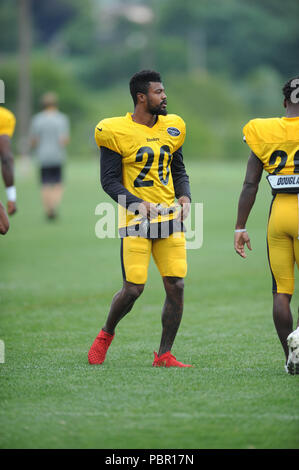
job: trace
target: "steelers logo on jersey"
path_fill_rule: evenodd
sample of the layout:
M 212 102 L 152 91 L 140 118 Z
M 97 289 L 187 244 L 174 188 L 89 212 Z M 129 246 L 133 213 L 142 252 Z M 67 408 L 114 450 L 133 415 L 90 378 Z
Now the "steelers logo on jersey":
M 175 127 L 171 127 L 167 128 L 167 130 L 168 134 L 174 137 L 176 137 L 180 135 L 180 130 Z

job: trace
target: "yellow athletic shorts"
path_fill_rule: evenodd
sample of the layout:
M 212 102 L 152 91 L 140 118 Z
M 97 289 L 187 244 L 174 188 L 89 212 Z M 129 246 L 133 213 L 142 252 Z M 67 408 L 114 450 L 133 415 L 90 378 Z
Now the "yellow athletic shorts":
M 271 206 L 268 224 L 267 239 L 269 264 L 272 273 L 273 285 L 273 293 L 277 293 L 294 294 L 294 271 L 295 261 L 299 269 L 299 194 L 278 194 L 274 196 Z
M 147 276 L 150 259 L 152 253 L 155 262 L 162 277 L 168 276 L 184 278 L 187 273 L 186 246 L 185 236 L 183 232 L 176 232 L 167 238 L 155 239 L 149 239 L 138 237 L 133 237 L 129 236 L 121 239 L 121 261 L 123 277 L 126 281 L 137 284 L 146 284 Z

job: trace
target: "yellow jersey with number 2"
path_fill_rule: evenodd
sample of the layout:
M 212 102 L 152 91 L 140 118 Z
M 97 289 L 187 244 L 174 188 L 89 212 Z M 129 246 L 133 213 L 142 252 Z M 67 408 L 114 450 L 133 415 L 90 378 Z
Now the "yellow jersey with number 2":
M 122 184 L 131 193 L 143 200 L 169 207 L 174 203 L 175 195 L 170 166 L 173 158 L 173 153 L 183 145 L 185 139 L 186 127 L 183 119 L 176 115 L 170 114 L 165 116 L 159 115 L 156 124 L 151 128 L 133 121 L 131 112 L 124 116 L 105 119 L 99 122 L 95 129 L 95 139 L 98 146 L 106 147 L 122 156 Z M 119 219 L 119 226 L 127 226 L 134 223 L 135 215 L 124 208 L 120 206 Z
M 11 138 L 13 135 L 15 127 L 16 120 L 14 114 L 3 106 L 0 106 L 0 135 L 7 135 Z
M 262 161 L 265 172 L 273 174 L 289 175 L 299 173 L 299 117 L 290 118 L 286 117 L 280 118 L 256 119 L 249 121 L 243 129 L 243 132 L 246 142 L 254 153 Z

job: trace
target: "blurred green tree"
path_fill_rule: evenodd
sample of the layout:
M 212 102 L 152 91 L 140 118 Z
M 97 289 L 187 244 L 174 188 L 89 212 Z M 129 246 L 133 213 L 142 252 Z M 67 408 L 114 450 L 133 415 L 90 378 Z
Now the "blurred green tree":
M 184 0 L 89 0 L 54 0 L 50 2 L 32 0 L 33 45 L 30 70 L 32 78 L 32 102 L 34 112 L 38 109 L 39 95 L 48 89 L 57 90 L 61 100 L 61 105 L 70 116 L 74 128 L 92 141 L 93 126 L 101 117 L 121 114 L 132 107 L 128 89 L 128 78 L 140 68 L 155 68 L 161 72 L 169 95 L 171 111 L 181 114 L 187 120 L 190 138 L 186 144 L 188 153 L 195 156 L 200 145 L 205 157 L 210 158 L 236 156 L 241 149 L 240 132 L 242 126 L 249 117 L 277 115 L 284 113 L 281 107 L 281 87 L 288 78 L 298 74 L 299 31 L 297 24 L 299 13 L 299 2 L 292 0 L 253 0 L 249 2 L 242 0 Z M 17 0 L 0 0 L 0 77 L 7 83 L 6 98 L 11 108 L 17 112 L 18 44 Z M 74 148 L 79 152 L 84 146 L 76 131 Z

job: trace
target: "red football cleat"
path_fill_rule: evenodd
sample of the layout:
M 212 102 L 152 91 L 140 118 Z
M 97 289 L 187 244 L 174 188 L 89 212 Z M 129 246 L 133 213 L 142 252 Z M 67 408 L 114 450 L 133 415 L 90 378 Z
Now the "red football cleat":
M 159 356 L 155 351 L 154 354 L 154 361 L 152 365 L 155 367 L 192 367 L 192 365 L 183 364 L 182 362 L 176 360 L 176 358 L 172 355 L 170 351 L 169 351 Z
M 90 364 L 102 364 L 104 361 L 109 347 L 115 335 L 112 335 L 108 333 L 103 330 L 102 329 L 94 341 L 89 351 L 88 356 L 88 360 Z

